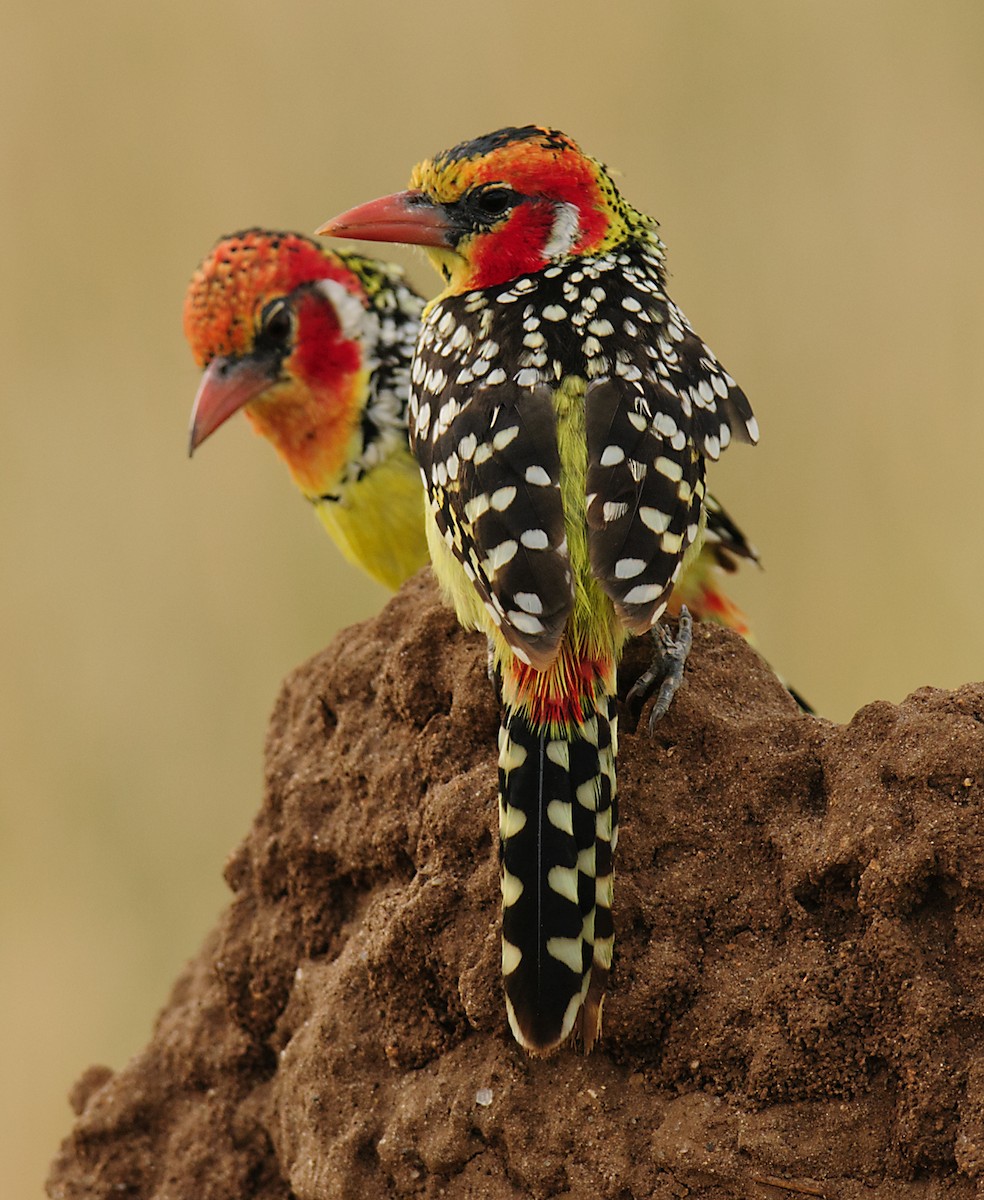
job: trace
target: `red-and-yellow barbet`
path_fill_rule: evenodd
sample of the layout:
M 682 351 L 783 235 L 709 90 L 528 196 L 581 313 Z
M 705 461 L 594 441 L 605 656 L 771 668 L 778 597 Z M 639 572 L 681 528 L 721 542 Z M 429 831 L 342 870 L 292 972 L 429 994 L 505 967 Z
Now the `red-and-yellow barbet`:
M 598 1036 L 613 947 L 613 854 L 617 837 L 615 671 L 626 637 L 655 629 L 683 572 L 699 553 L 705 519 L 704 459 L 716 459 L 733 438 L 754 443 L 759 433 L 747 399 L 667 294 L 657 223 L 624 200 L 606 169 L 556 129 L 507 128 L 448 149 L 414 168 L 408 191 L 370 202 L 331 220 L 319 234 L 424 245 L 445 283 L 444 291 L 426 308 L 412 368 L 410 439 L 427 491 L 428 537 L 434 568 L 463 625 L 486 632 L 504 703 L 499 748 L 503 976 L 509 1023 L 517 1040 L 532 1053 L 547 1054 L 574 1033 L 589 1050 Z
M 186 293 L 183 328 L 203 374 L 192 412 L 190 451 L 241 408 L 256 431 L 271 442 L 345 557 L 392 590 L 428 562 L 420 472 L 408 449 L 407 414 L 410 363 L 424 301 L 405 283 L 400 268 L 348 252 L 330 252 L 300 234 L 255 228 L 222 238 L 197 269 Z

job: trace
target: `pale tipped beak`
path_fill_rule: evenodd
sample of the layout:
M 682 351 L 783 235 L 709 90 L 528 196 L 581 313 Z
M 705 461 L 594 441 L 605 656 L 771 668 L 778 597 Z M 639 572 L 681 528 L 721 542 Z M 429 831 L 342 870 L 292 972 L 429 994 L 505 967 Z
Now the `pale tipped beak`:
M 217 357 L 210 362 L 204 373 L 194 400 L 189 437 L 189 457 L 199 445 L 235 413 L 264 393 L 275 381 L 268 364 L 255 357 L 237 359 Z
M 318 235 L 446 248 L 454 248 L 450 238 L 451 226 L 445 210 L 421 191 L 409 190 L 373 200 L 349 210 L 330 220 L 315 231 Z

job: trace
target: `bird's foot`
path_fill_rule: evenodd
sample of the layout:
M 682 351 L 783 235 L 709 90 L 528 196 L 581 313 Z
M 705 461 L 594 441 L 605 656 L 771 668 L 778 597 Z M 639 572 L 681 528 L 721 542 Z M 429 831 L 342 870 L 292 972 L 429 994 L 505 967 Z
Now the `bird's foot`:
M 686 606 L 681 607 L 675 636 L 660 624 L 653 632 L 655 645 L 653 657 L 650 666 L 627 693 L 626 702 L 631 710 L 639 711 L 650 695 L 656 690 L 656 699 L 651 710 L 648 724 L 650 735 L 654 733 L 656 724 L 667 712 L 675 694 L 682 683 L 684 668 L 692 645 L 693 635 L 693 620 Z

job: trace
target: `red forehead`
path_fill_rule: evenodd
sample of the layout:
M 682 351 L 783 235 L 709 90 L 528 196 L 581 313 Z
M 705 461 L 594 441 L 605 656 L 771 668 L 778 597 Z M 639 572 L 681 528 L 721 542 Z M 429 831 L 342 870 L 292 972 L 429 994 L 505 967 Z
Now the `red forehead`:
M 563 198 L 572 190 L 592 189 L 596 184 L 597 165 L 580 151 L 573 143 L 548 144 L 532 141 L 524 141 L 495 150 L 475 163 L 472 183 L 506 182 L 516 190 L 528 194 L 541 194 Z
M 243 355 L 252 349 L 256 314 L 271 298 L 292 293 L 299 286 L 325 278 L 336 278 L 357 295 L 362 294 L 358 281 L 338 257 L 301 235 L 256 229 L 245 231 L 222 239 L 202 262 L 192 279 L 186 294 L 184 309 L 184 329 L 197 362 L 202 366 L 213 357 Z
M 500 182 L 529 195 L 543 195 L 555 199 L 573 200 L 596 192 L 600 165 L 583 153 L 572 139 L 558 131 L 536 126 L 505 129 L 460 144 L 415 168 L 412 186 L 423 186 L 443 202 L 456 199 L 463 191 L 480 184 Z

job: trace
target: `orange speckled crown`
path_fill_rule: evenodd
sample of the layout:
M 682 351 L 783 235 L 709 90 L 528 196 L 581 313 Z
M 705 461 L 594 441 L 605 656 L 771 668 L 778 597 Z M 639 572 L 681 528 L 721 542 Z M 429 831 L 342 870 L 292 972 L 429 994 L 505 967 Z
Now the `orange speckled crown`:
M 360 298 L 362 294 L 358 281 L 339 258 L 310 239 L 294 233 L 251 229 L 222 238 L 197 269 L 187 290 L 184 307 L 184 329 L 197 363 L 203 367 L 215 356 L 236 356 L 248 353 L 253 345 L 255 317 L 267 299 L 279 295 L 287 295 L 300 285 L 324 278 L 336 278 Z

